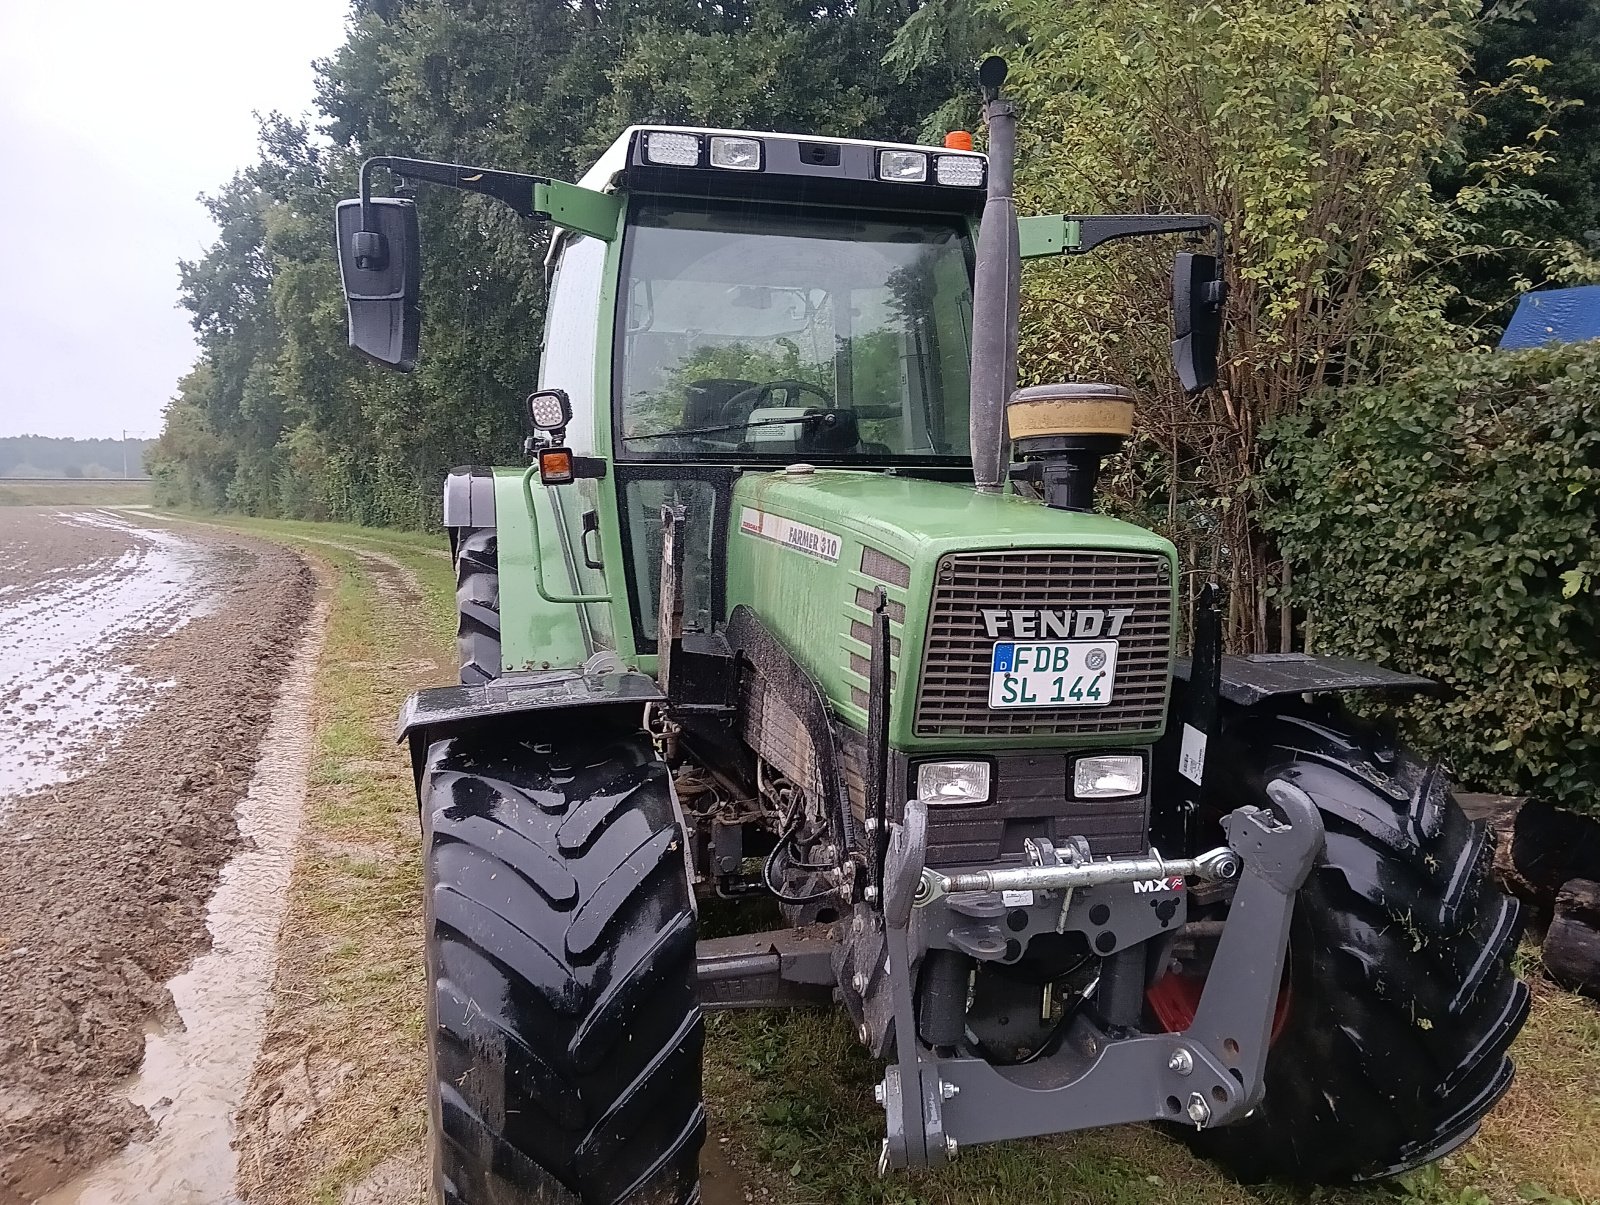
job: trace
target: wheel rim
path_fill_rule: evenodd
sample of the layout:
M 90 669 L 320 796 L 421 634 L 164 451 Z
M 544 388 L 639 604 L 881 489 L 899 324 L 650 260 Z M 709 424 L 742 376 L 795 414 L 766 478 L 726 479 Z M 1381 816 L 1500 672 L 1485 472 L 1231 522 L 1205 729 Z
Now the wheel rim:
M 1206 980 L 1201 976 L 1168 972 L 1151 984 L 1146 990 L 1146 1001 L 1164 1033 L 1185 1032 L 1193 1023 Z M 1286 1025 L 1292 1009 L 1292 990 L 1286 978 L 1277 998 L 1269 1044 L 1276 1042 Z

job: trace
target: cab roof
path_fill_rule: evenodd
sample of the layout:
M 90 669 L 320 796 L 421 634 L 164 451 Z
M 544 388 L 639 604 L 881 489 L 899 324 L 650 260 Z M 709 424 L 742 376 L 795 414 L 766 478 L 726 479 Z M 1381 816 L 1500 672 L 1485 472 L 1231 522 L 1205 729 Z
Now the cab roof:
M 733 197 L 857 203 L 874 208 L 921 209 L 978 214 L 986 197 L 987 157 L 981 153 L 938 146 L 767 131 L 664 125 L 636 125 L 628 127 L 581 178 L 579 184 L 592 190 L 662 193 L 703 197 Z M 757 166 L 736 169 L 714 163 L 713 149 L 727 140 L 758 144 Z M 663 135 L 680 154 L 672 160 L 651 154 L 651 135 Z M 890 162 L 912 173 L 898 178 L 886 173 L 885 152 L 891 153 Z M 699 147 L 694 163 L 684 161 L 692 144 Z M 922 177 L 916 177 L 917 159 L 922 158 Z

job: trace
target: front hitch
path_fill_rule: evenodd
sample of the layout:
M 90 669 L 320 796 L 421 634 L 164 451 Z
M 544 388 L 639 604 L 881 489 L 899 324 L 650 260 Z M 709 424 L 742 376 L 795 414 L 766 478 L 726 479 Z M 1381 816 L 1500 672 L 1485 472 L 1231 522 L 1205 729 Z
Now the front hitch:
M 1296 894 L 1308 875 L 1326 839 L 1319 811 L 1303 790 L 1286 780 L 1274 780 L 1266 790 L 1279 815 L 1257 807 L 1240 807 L 1222 821 L 1228 844 L 1191 859 L 1089 859 L 1081 846 L 1058 849 L 1039 842 L 1028 867 L 944 874 L 925 867 L 925 804 L 913 800 L 890 842 L 884 875 L 883 946 L 896 1056 L 876 1094 L 887 1113 L 882 1168 L 938 1167 L 968 1145 L 1139 1121 L 1168 1120 L 1204 1127 L 1227 1124 L 1248 1114 L 1259 1102 Z M 1077 1017 L 1070 1035 L 1051 1055 L 1010 1068 L 969 1056 L 944 1057 L 924 1045 L 916 1033 L 912 928 L 919 957 L 932 926 L 943 925 L 962 892 L 1060 892 L 1062 924 L 1077 892 L 1087 901 L 1093 892 L 1179 876 L 1237 880 L 1232 906 L 1192 1023 L 1183 1033 L 1126 1035 Z

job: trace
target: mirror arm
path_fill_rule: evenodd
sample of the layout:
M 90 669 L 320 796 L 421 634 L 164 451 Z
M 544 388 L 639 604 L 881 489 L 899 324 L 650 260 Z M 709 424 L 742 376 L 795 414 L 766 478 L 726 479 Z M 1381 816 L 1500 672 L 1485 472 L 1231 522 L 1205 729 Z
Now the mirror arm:
M 431 183 L 479 193 L 500 201 L 525 218 L 540 216 L 534 208 L 534 187 L 549 182 L 545 177 L 439 162 L 378 155 L 364 161 L 360 170 L 360 193 L 363 206 L 363 230 L 369 230 L 371 169 L 375 167 L 386 168 L 404 181 Z
M 1218 262 L 1225 261 L 1225 237 L 1221 220 L 1209 215 L 1040 215 L 1018 218 L 1022 259 L 1058 254 L 1079 255 L 1092 250 L 1108 242 L 1126 238 L 1209 230 L 1214 234 Z
M 385 167 L 405 182 L 425 182 L 483 194 L 507 205 L 525 219 L 548 219 L 561 227 L 609 241 L 615 237 L 622 202 L 615 196 L 540 176 L 424 160 L 382 156 L 367 159 L 361 166 L 359 179 L 362 208 L 362 232 L 375 232 L 377 228 L 371 212 L 371 168 Z

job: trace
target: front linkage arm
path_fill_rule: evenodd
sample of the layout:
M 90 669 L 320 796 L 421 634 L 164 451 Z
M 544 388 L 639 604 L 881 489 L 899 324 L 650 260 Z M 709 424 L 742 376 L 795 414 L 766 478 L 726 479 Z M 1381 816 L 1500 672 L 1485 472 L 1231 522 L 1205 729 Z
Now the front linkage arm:
M 1091 1059 L 1051 1057 L 1016 1068 L 1000 1068 L 974 1057 L 940 1057 L 918 1039 L 914 1012 L 911 952 L 914 913 L 934 912 L 945 888 L 973 889 L 959 876 L 925 878 L 926 806 L 913 800 L 892 837 L 885 869 L 883 934 L 895 1026 L 895 1060 L 877 1093 L 888 1117 L 881 1167 L 938 1167 L 966 1145 L 1140 1121 L 1185 1119 L 1201 1127 L 1238 1121 L 1259 1103 L 1294 901 L 1325 842 L 1320 814 L 1307 794 L 1287 780 L 1269 783 L 1268 795 L 1288 821 L 1256 807 L 1239 807 L 1222 822 L 1229 844 L 1193 860 L 1161 862 L 1166 871 L 1216 878 L 1240 876 L 1228 919 L 1192 1024 L 1184 1033 L 1117 1036 L 1082 1020 L 1076 1047 Z M 1072 864 L 1072 859 L 1024 869 L 1034 890 L 1077 890 L 1150 878 L 1152 858 Z

